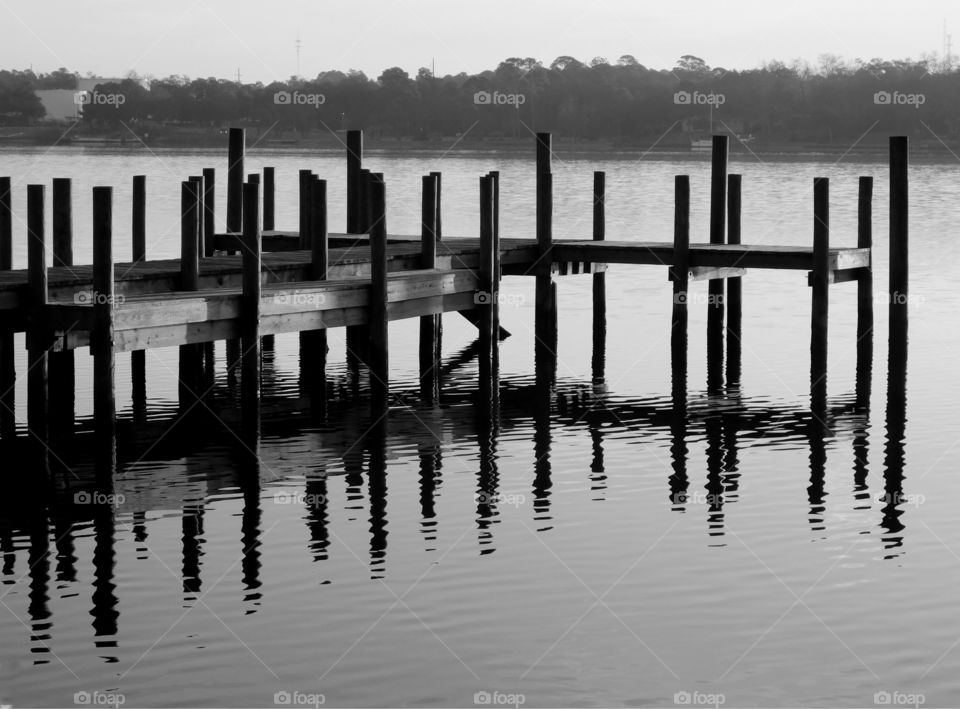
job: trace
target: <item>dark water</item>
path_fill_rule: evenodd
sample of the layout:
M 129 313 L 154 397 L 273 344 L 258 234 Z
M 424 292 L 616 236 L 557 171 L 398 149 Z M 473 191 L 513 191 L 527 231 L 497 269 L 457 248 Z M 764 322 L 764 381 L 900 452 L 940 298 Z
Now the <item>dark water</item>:
M 878 703 L 960 704 L 959 522 L 953 508 L 959 457 L 954 418 L 959 384 L 952 354 L 958 350 L 957 166 L 946 162 L 911 167 L 911 323 L 907 374 L 888 369 L 886 319 L 886 166 L 826 159 L 765 162 L 741 160 L 730 166 L 744 175 L 744 243 L 811 243 L 813 176 L 831 176 L 833 243 L 855 243 L 856 177 L 875 175 L 877 327 L 871 377 L 856 379 L 855 285 L 832 287 L 828 414 L 811 416 L 809 390 L 809 291 L 800 272 L 756 272 L 744 279 L 743 364 L 739 385 L 707 391 L 704 283 L 692 295 L 686 398 L 674 391 L 670 357 L 670 292 L 664 268 L 613 266 L 607 276 L 608 337 L 603 378 L 592 367 L 590 276 L 559 278 L 559 356 L 552 384 L 537 382 L 534 365 L 532 283 L 506 278 L 501 321 L 514 335 L 501 344 L 501 405 L 492 421 L 478 401 L 472 328 L 456 314 L 445 315 L 441 404 L 422 404 L 417 393 L 417 325 L 391 323 L 391 372 L 395 397 L 384 429 L 370 426 L 364 374 L 356 382 L 345 363 L 343 331 L 330 331 L 330 403 L 324 412 L 304 392 L 297 336 L 280 336 L 266 357 L 258 458 L 238 434 L 240 392 L 226 373 L 223 343 L 217 343 L 216 384 L 204 405 L 178 419 L 176 349 L 147 352 L 147 411 L 133 411 L 129 356 L 117 357 L 120 468 L 111 490 L 90 486 L 91 358 L 77 354 L 79 432 L 56 461 L 52 488 L 26 495 L 15 482 L 35 473 L 5 454 L 0 603 L 0 701 L 17 706 L 71 706 L 123 700 L 125 706 L 264 706 L 325 703 L 329 706 L 474 706 L 489 702 L 540 706 L 871 706 Z M 589 235 L 591 171 L 608 171 L 608 238 L 670 240 L 674 173 L 692 174 L 694 242 L 707 240 L 708 164 L 679 156 L 674 159 L 557 160 L 555 228 L 559 238 Z M 130 175 L 147 171 L 150 199 L 149 255 L 175 255 L 178 246 L 177 181 L 207 165 L 225 166 L 221 154 L 0 153 L 0 171 L 33 182 L 73 175 L 84 201 L 77 205 L 77 260 L 89 261 L 89 186 L 116 184 L 118 221 L 125 218 Z M 373 156 L 367 162 L 387 175 L 390 231 L 417 233 L 418 175 L 444 170 L 445 234 L 477 232 L 477 176 L 493 168 L 502 171 L 502 236 L 529 235 L 533 224 L 531 159 L 493 155 Z M 278 213 L 293 215 L 296 168 L 310 167 L 331 180 L 332 225 L 343 223 L 342 158 L 253 152 L 249 167 L 278 167 Z M 17 390 L 17 418 L 25 422 L 26 385 Z

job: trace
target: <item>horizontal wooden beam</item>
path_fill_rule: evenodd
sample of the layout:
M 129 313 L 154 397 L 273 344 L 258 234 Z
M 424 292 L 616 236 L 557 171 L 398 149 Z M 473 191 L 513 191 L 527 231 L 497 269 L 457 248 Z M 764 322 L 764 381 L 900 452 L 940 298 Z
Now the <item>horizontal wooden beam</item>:
M 725 267 L 701 267 L 688 268 L 687 275 L 687 281 L 698 281 L 738 277 L 744 277 L 747 273 L 747 269 L 743 268 Z M 668 270 L 668 281 L 674 280 L 672 271 Z
M 852 268 L 848 269 L 829 271 L 827 275 L 827 279 L 829 284 L 859 281 L 865 275 L 870 274 L 870 269 L 866 268 Z M 808 272 L 807 277 L 808 286 L 812 286 L 813 276 L 812 272 Z

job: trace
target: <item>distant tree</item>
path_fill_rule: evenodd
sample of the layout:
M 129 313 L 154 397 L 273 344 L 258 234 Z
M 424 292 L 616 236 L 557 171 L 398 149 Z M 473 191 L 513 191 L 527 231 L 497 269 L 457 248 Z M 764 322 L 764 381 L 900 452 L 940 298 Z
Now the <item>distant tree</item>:
M 582 62 L 571 56 L 564 55 L 556 58 L 550 65 L 550 69 L 554 71 L 564 71 L 569 68 L 583 68 L 584 66 Z
M 633 55 L 625 54 L 619 57 L 617 61 L 617 66 L 635 66 L 639 63 Z

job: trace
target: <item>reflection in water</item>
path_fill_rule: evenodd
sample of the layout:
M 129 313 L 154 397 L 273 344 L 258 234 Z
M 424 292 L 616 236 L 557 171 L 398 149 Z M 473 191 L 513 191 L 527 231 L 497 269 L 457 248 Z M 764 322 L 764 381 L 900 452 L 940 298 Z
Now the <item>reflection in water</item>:
M 28 613 L 30 618 L 31 640 L 31 653 L 39 657 L 34 657 L 34 664 L 49 664 L 51 632 L 53 626 L 52 617 L 49 608 L 49 584 L 50 578 L 48 521 L 45 512 L 30 522 L 29 531 L 30 546 L 27 560 L 30 580 L 29 587 L 29 602 Z
M 322 469 L 307 478 L 305 490 L 306 521 L 310 539 L 309 549 L 314 562 L 327 560 L 330 542 L 329 538 L 328 523 L 329 519 L 327 510 L 328 498 L 326 470 Z
M 884 491 L 881 526 L 885 532 L 883 538 L 887 549 L 902 547 L 904 525 L 901 518 L 904 513 L 903 506 L 905 502 L 903 489 L 905 453 L 907 346 L 905 322 L 902 331 L 892 330 L 889 343 L 888 362 L 886 424 L 884 459 Z M 892 553 L 886 558 L 897 556 Z
M 184 505 L 182 515 L 182 545 L 183 551 L 182 574 L 182 580 L 184 599 L 184 607 L 189 607 L 190 603 L 201 593 L 202 586 L 200 574 L 203 534 L 204 509 L 202 501 Z
M 418 444 L 418 454 L 420 462 L 420 491 L 421 519 L 420 528 L 424 539 L 428 544 L 426 551 L 436 551 L 435 544 L 437 540 L 438 523 L 435 505 L 441 482 L 441 464 L 442 458 L 441 447 L 437 438 L 432 441 Z
M 94 567 L 93 596 L 93 608 L 91 612 L 95 637 L 95 648 L 117 648 L 117 640 L 119 611 L 114 580 L 115 555 L 114 544 L 115 538 L 114 509 L 108 504 L 94 504 L 93 518 L 95 538 L 93 559 Z M 118 662 L 116 655 L 104 656 L 106 662 Z
M 482 415 L 477 428 L 477 440 L 479 451 L 479 468 L 477 476 L 476 495 L 477 504 L 476 515 L 478 534 L 478 542 L 482 554 L 492 553 L 495 549 L 493 543 L 492 525 L 498 523 L 499 476 L 496 461 L 496 429 L 488 415 Z
M 386 516 L 387 498 L 386 461 L 386 428 L 382 421 L 372 427 L 366 438 L 369 455 L 368 480 L 370 515 L 370 579 L 383 579 L 386 574 L 387 524 Z

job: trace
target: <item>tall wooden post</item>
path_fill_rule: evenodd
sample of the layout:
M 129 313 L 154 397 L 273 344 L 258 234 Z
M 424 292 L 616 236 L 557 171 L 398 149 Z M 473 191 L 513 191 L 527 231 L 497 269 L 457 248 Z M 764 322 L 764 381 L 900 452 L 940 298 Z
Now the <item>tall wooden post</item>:
M 389 365 L 388 342 L 387 297 L 387 265 L 386 244 L 387 240 L 385 183 L 381 177 L 370 180 L 370 199 L 374 217 L 370 230 L 371 260 L 371 277 L 369 315 L 369 330 L 370 334 L 368 363 L 370 372 L 371 414 L 375 420 L 387 411 L 389 392 Z
M 199 286 L 200 227 L 202 214 L 200 196 L 203 190 L 202 181 L 193 178 L 181 184 L 181 232 L 180 291 L 197 291 Z M 179 397 L 180 411 L 184 414 L 194 407 L 200 395 L 202 385 L 203 347 L 196 344 L 184 344 L 179 346 Z
M 420 317 L 419 342 L 419 373 L 420 395 L 424 403 L 435 404 L 439 394 L 438 362 L 436 358 L 436 343 L 438 319 L 436 315 L 428 315 Z M 431 175 L 422 176 L 421 227 L 421 268 L 432 269 L 436 267 L 436 216 L 437 178 Z
M 146 175 L 135 175 L 132 181 L 132 198 L 131 231 L 132 239 L 131 250 L 132 262 L 137 263 L 142 263 L 146 261 Z M 146 422 L 146 350 L 135 350 L 130 353 L 133 419 L 138 423 Z
M 311 211 L 310 207 L 311 189 L 313 175 L 312 171 L 301 169 L 299 173 L 299 249 L 310 249 L 310 217 Z
M 328 247 L 327 187 L 327 182 L 314 176 L 311 181 L 310 213 L 311 277 L 315 280 L 326 280 L 329 262 Z M 326 385 L 327 333 L 325 328 L 301 333 L 302 372 L 309 383 L 310 394 L 319 405 L 319 411 L 325 412 Z
M 205 237 L 203 253 L 204 257 L 210 257 L 214 255 L 215 249 L 215 227 L 216 223 L 215 214 L 216 172 L 214 168 L 204 168 L 202 172 L 204 184 L 204 191 L 203 202 L 204 210 L 203 214 L 204 230 Z
M 275 167 L 263 167 L 263 214 L 262 219 L 263 227 L 263 231 L 271 231 L 275 229 Z
M 605 373 L 606 323 L 605 272 L 599 272 L 592 275 L 593 340 L 592 349 L 592 377 L 595 382 L 603 381 Z M 605 171 L 595 171 L 593 175 L 593 241 L 601 241 L 605 240 Z
M 363 130 L 347 130 L 347 217 L 346 232 L 352 234 L 361 233 L 361 194 L 365 188 L 361 181 L 360 172 L 362 168 L 363 154 Z
M 436 205 L 435 226 L 434 230 L 436 242 L 439 244 L 442 240 L 442 173 L 439 171 L 432 171 L 428 174 L 436 180 Z M 435 342 L 436 346 L 435 359 L 439 368 L 442 358 L 443 322 L 443 313 L 435 315 L 436 321 L 436 333 Z
M 72 349 L 59 352 L 51 352 L 49 357 L 50 405 L 51 426 L 56 435 L 72 433 L 75 416 L 75 357 Z M 72 181 L 68 178 L 54 178 L 52 194 L 53 201 L 52 218 L 53 263 L 54 267 L 73 267 L 73 246 Z
M 827 379 L 827 359 L 829 280 L 829 180 L 825 178 L 814 178 L 814 225 L 813 266 L 811 278 L 812 296 L 811 321 L 811 403 L 814 414 L 822 416 L 826 407 Z
M 255 455 L 259 449 L 260 405 L 260 320 L 262 287 L 261 282 L 261 259 L 262 249 L 259 219 L 259 185 L 247 183 L 243 187 L 242 308 L 241 343 L 242 347 L 241 366 L 241 399 L 243 439 L 248 449 Z
M 727 279 L 726 308 L 727 327 L 726 332 L 727 353 L 726 362 L 726 377 L 728 387 L 738 385 L 740 380 L 742 352 L 742 277 L 732 277 Z M 727 244 L 741 244 L 741 193 L 742 175 L 732 173 L 728 178 L 727 211 Z
M 687 366 L 689 259 L 689 228 L 690 190 L 689 175 L 676 175 L 675 181 L 674 239 L 673 258 L 671 273 L 673 296 L 671 333 L 671 355 L 675 384 L 681 377 L 685 381 Z
M 480 178 L 480 226 L 479 287 L 478 301 L 479 313 L 479 380 L 484 405 L 489 404 L 493 391 L 491 387 L 494 374 L 492 364 L 492 350 L 494 335 L 493 327 L 494 315 L 498 297 L 494 274 L 494 254 L 493 178 L 488 175 Z
M 5 441 L 13 439 L 16 435 L 15 400 L 15 388 L 16 372 L 14 356 L 14 333 L 3 328 L 0 332 L 0 435 Z M 0 177 L 0 272 L 12 270 L 12 227 L 11 182 L 10 177 Z
M 201 175 L 190 175 L 189 181 L 196 184 L 198 207 L 197 221 L 198 225 L 197 228 L 198 258 L 205 254 L 205 241 L 206 239 L 204 230 L 205 222 L 205 207 L 203 202 L 205 193 L 204 177 Z M 213 235 L 209 236 L 212 240 Z
M 48 358 L 49 334 L 43 314 L 48 298 L 48 282 L 46 256 L 46 239 L 44 213 L 45 189 L 44 185 L 28 185 L 27 223 L 28 227 L 28 287 L 30 308 L 36 314 L 27 335 L 28 357 L 28 394 L 27 421 L 30 434 L 37 449 L 43 452 L 48 440 Z M 46 475 L 46 460 L 44 456 L 43 468 Z
M 536 345 L 541 355 L 541 361 L 552 362 L 556 356 L 556 348 L 553 311 L 554 305 L 551 270 L 552 262 L 552 212 L 553 206 L 551 160 L 551 133 L 536 133 L 537 153 L 536 172 L 536 233 L 538 245 L 538 261 L 536 265 L 535 306 L 535 331 Z
M 890 137 L 890 193 L 889 226 L 890 261 L 889 272 L 889 326 L 891 347 L 906 349 L 908 325 L 909 293 L 909 230 L 908 197 L 908 174 L 909 158 L 907 137 Z
M 872 375 L 873 337 L 874 316 L 873 311 L 873 262 L 872 213 L 873 177 L 862 175 L 859 180 L 858 209 L 858 248 L 871 249 L 870 266 L 861 270 L 858 280 L 857 347 L 857 377 L 856 398 L 858 407 L 865 410 L 869 405 Z
M 240 128 L 231 128 L 229 132 L 229 147 L 227 184 L 227 232 L 236 234 L 241 232 L 243 224 L 242 215 L 243 206 L 242 198 L 244 175 L 245 139 L 245 130 Z
M 99 474 L 111 476 L 116 467 L 114 318 L 115 298 L 112 245 L 112 187 L 94 187 L 93 192 L 93 223 L 94 261 L 93 265 L 94 321 L 91 336 L 91 353 L 94 359 L 94 422 L 97 441 L 97 466 Z
M 715 390 L 721 386 L 723 373 L 724 327 L 724 279 L 710 279 L 708 287 L 708 330 L 707 334 L 708 364 L 708 389 Z M 727 170 L 728 154 L 728 136 L 714 135 L 712 141 L 710 223 L 710 244 L 721 244 L 725 243 Z

